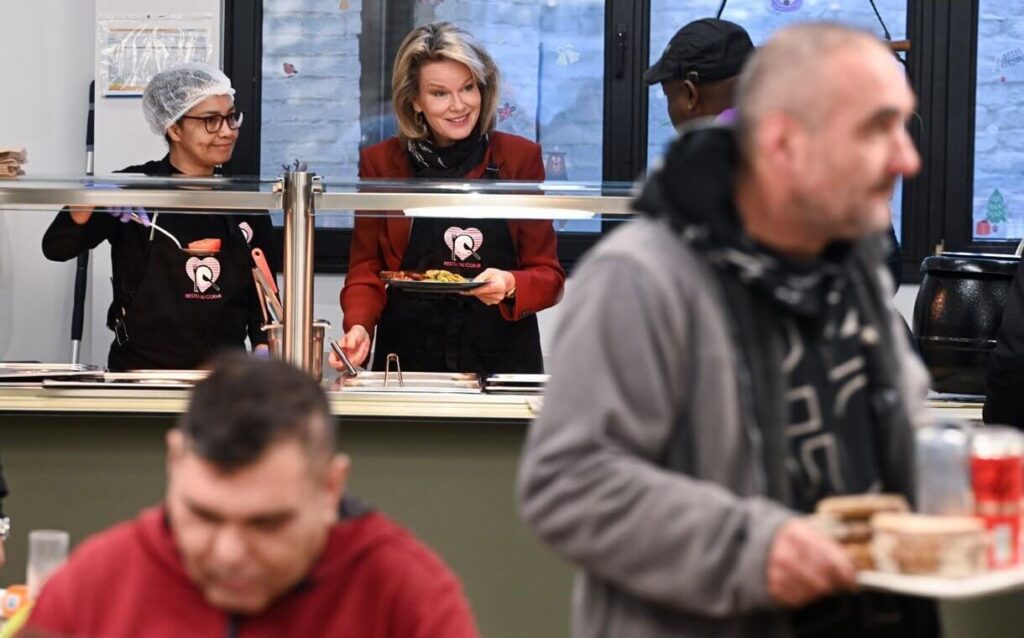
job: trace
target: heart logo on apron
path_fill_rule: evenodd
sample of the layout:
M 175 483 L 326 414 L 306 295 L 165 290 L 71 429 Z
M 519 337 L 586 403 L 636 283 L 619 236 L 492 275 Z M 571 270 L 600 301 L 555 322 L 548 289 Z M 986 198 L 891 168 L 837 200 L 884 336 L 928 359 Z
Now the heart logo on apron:
M 444 240 L 446 245 L 452 252 L 452 258 L 465 261 L 472 255 L 479 261 L 483 260 L 477 252 L 483 244 L 483 235 L 481 231 L 474 227 L 464 229 L 453 226 L 447 229 L 444 234 Z
M 249 223 L 244 221 L 239 223 L 239 227 L 247 244 L 251 244 L 254 235 L 254 231 Z
M 220 262 L 215 257 L 206 257 L 201 259 L 197 257 L 190 257 L 186 263 L 186 273 L 193 282 L 195 292 L 202 293 L 211 288 L 219 291 L 219 287 L 215 283 L 219 277 L 221 270 Z

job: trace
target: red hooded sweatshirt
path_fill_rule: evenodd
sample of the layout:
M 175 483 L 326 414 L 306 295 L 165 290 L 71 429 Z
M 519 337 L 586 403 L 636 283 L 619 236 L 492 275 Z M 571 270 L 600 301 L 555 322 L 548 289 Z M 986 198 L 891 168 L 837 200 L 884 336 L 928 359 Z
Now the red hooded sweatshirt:
M 162 508 L 145 510 L 135 521 L 123 523 L 84 542 L 45 586 L 29 618 L 27 627 L 45 635 L 97 638 L 182 638 L 334 637 L 369 638 L 476 638 L 477 633 L 472 616 L 458 580 L 430 550 L 381 514 L 371 513 L 333 525 L 323 554 L 304 581 L 257 616 L 233 616 L 210 606 L 187 576 Z

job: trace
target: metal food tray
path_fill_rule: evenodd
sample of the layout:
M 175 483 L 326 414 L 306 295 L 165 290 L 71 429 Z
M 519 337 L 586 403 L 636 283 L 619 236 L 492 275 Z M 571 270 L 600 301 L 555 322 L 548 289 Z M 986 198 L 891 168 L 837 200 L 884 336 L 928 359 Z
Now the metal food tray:
M 205 370 L 136 370 L 125 372 L 108 372 L 103 375 L 106 382 L 111 383 L 133 383 L 141 385 L 159 384 L 166 385 L 170 384 L 191 385 L 203 380 L 208 376 L 209 371 Z
M 494 374 L 486 379 L 484 391 L 488 393 L 533 394 L 541 394 L 550 377 L 546 374 Z
M 183 390 L 192 388 L 192 384 L 181 382 L 169 382 L 165 381 L 149 383 L 129 382 L 111 382 L 100 380 L 85 379 L 81 380 L 63 380 L 47 379 L 42 382 L 43 388 L 58 390 L 81 389 L 125 389 L 134 390 L 138 389 L 155 390 Z
M 488 377 L 486 380 L 487 385 L 510 385 L 514 384 L 529 385 L 542 385 L 547 383 L 551 376 L 547 374 L 495 374 Z
M 82 364 L 58 363 L 0 363 L 0 382 L 23 382 L 30 379 L 58 379 L 93 378 L 102 377 L 103 371 L 99 367 Z
M 358 376 L 340 379 L 341 390 L 405 393 L 461 393 L 465 394 L 482 392 L 477 374 L 464 373 L 405 372 L 401 376 L 401 381 L 396 373 L 391 373 L 385 386 L 385 372 L 360 372 Z
M 526 385 L 514 386 L 502 386 L 486 385 L 483 392 L 490 393 L 502 393 L 528 395 L 539 395 L 543 393 L 544 388 L 539 386 L 530 386 Z

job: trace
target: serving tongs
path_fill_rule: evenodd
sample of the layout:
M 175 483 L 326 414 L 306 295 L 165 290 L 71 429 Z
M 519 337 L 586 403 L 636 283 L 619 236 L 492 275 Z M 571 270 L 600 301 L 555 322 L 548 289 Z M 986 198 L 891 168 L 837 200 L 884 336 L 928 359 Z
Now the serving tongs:
M 394 353 L 387 353 L 384 374 L 383 387 L 387 388 L 392 361 L 395 363 L 399 387 L 404 387 L 404 383 L 398 355 Z
M 346 374 L 351 377 L 356 377 L 358 374 L 358 370 L 347 356 L 337 340 L 331 340 L 330 345 L 332 349 L 342 362 L 345 367 Z

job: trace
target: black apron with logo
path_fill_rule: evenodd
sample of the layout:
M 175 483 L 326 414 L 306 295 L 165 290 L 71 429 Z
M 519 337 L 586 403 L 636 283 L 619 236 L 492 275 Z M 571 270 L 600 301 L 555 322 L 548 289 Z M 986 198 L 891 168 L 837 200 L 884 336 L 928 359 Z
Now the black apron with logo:
M 147 245 L 143 273 L 134 289 L 119 291 L 107 320 L 116 335 L 107 362 L 111 370 L 150 368 L 192 369 L 198 367 L 222 348 L 242 348 L 248 333 L 252 262 L 247 241 L 236 219 L 222 215 L 198 215 L 162 213 L 155 222 L 176 237 L 183 246 L 200 239 L 219 238 L 222 242 L 220 252 L 206 257 L 192 256 L 177 248 L 169 238 L 156 231 Z M 149 234 L 150 230 L 139 227 L 139 231 Z
M 475 297 L 452 294 L 410 292 L 388 287 L 387 301 L 378 325 L 373 368 L 383 371 L 387 354 L 398 354 L 402 370 L 490 373 L 538 373 L 544 371 L 536 315 L 517 321 L 508 321 L 502 316 L 498 305 L 488 306 Z M 413 221 L 409 243 L 401 264 L 401 270 L 422 271 L 429 269 L 444 269 L 472 279 L 488 268 L 510 271 L 520 267 L 515 246 L 506 220 L 487 220 L 419 218 Z

